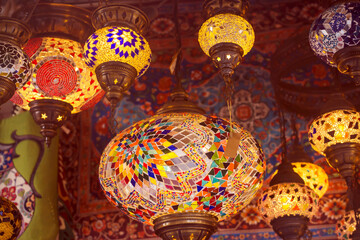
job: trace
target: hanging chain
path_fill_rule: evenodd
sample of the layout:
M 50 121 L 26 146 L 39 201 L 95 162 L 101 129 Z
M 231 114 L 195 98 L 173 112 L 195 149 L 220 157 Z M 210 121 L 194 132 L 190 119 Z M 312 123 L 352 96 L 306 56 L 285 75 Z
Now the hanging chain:
M 224 78 L 225 82 L 225 97 L 229 114 L 230 128 L 230 134 L 233 130 L 232 113 L 232 97 L 234 93 L 234 84 L 230 76 L 228 76 Z
M 278 110 L 279 115 L 280 133 L 280 137 L 282 145 L 283 151 L 281 153 L 281 162 L 287 162 L 287 158 L 286 157 L 287 153 L 286 138 L 286 132 L 285 134 L 286 129 L 285 125 L 286 123 L 282 109 L 278 105 L 279 111 Z

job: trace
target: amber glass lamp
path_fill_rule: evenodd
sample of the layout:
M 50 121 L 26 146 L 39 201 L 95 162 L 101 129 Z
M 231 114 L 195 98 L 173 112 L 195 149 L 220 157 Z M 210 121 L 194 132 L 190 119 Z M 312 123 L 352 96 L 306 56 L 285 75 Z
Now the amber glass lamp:
M 243 17 L 248 7 L 248 2 L 244 0 L 228 1 L 230 0 L 206 0 L 203 7 L 205 13 L 208 18 L 202 25 L 199 31 L 199 35 L 198 39 L 200 46 L 205 53 L 210 56 L 214 64 L 219 68 L 224 79 L 228 81 L 234 72 L 235 67 L 239 65 L 243 57 L 250 51 L 253 46 L 255 37 L 253 28 Z
M 33 71 L 30 80 L 18 90 L 11 100 L 18 105 L 31 112 L 36 123 L 40 125 L 41 129 L 41 133 L 45 138 L 45 142 L 49 145 L 52 137 L 56 135 L 57 128 L 61 126 L 66 120 L 70 113 L 76 113 L 91 107 L 105 94 L 97 82 L 95 74 L 86 65 L 82 54 L 83 50 L 80 42 L 89 35 L 88 31 L 90 22 L 89 13 L 87 10 L 64 4 L 47 4 L 43 3 L 38 5 L 30 22 L 33 28 L 33 33 L 34 37 L 24 46 L 24 50 L 30 58 L 31 64 Z
M 20 232 L 22 224 L 22 218 L 21 214 L 15 204 L 9 200 L 3 197 L 0 197 L 0 240 L 11 240 L 16 239 Z
M 149 21 L 146 15 L 139 9 L 133 6 L 121 5 L 108 5 L 101 6 L 95 10 L 92 16 L 92 23 L 96 30 L 88 39 L 84 48 L 84 56 L 89 67 L 94 69 L 98 80 L 103 90 L 106 91 L 106 96 L 110 102 L 113 109 L 115 108 L 117 103 L 121 100 L 123 93 L 131 87 L 135 79 L 145 73 L 150 64 L 151 58 L 151 50 L 149 44 L 141 34 L 147 30 L 149 25 Z

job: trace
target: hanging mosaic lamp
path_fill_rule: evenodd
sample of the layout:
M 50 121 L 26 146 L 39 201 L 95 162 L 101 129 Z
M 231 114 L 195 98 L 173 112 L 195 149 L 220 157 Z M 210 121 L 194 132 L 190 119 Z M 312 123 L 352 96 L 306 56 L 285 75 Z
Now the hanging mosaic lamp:
M 23 52 L 21 48 L 30 38 L 31 32 L 27 25 L 18 19 L 1 17 L 0 20 L 0 105 L 8 101 L 14 94 L 16 89 L 21 88 L 28 80 L 31 74 L 30 62 L 28 56 Z
M 352 1 L 337 1 L 329 8 L 322 13 L 313 23 L 310 30 L 309 39 L 310 45 L 316 55 L 330 65 L 330 66 L 337 67 L 340 72 L 349 75 L 355 79 L 356 84 L 360 84 L 360 45 L 359 47 L 360 40 L 359 36 L 360 22 L 360 2 L 354 0 Z
M 22 218 L 21 214 L 15 204 L 9 200 L 3 197 L 0 197 L 0 240 L 12 240 L 16 239 L 20 232 L 22 225 Z
M 88 39 L 84 47 L 84 56 L 89 67 L 94 69 L 98 80 L 103 90 L 106 91 L 106 97 L 110 102 L 113 110 L 121 99 L 124 93 L 132 86 L 134 79 L 139 77 L 145 73 L 150 64 L 151 58 L 151 50 L 149 44 L 141 34 L 147 31 L 149 26 L 149 21 L 145 13 L 133 6 L 121 5 L 107 5 L 99 7 L 95 10 L 92 16 L 92 23 L 96 30 Z
M 241 63 L 243 57 L 250 51 L 254 44 L 255 36 L 253 28 L 243 17 L 248 7 L 248 0 L 206 0 L 203 6 L 204 12 L 208 19 L 203 23 L 199 31 L 198 41 L 204 53 L 210 56 L 215 66 L 219 68 L 224 79 L 226 82 L 233 75 L 235 67 Z
M 64 4 L 58 4 L 42 3 L 37 6 L 30 22 L 33 29 L 33 38 L 24 46 L 24 50 L 30 58 L 33 71 L 32 75 L 29 81 L 15 92 L 16 93 L 11 100 L 16 104 L 25 109 L 30 111 L 36 123 L 40 125 L 41 129 L 41 133 L 45 138 L 46 145 L 50 145 L 51 138 L 55 136 L 58 128 L 64 123 L 70 113 L 77 113 L 93 106 L 102 98 L 105 93 L 96 81 L 96 75 L 86 65 L 82 54 L 83 50 L 81 43 L 85 41 L 86 37 L 90 35 L 91 27 L 89 13 L 87 10 Z
M 270 182 L 269 188 L 265 189 L 258 200 L 259 209 L 262 214 L 264 219 L 282 239 L 299 239 L 308 234 L 308 223 L 317 210 L 319 200 L 319 196 L 311 187 L 307 186 L 302 178 L 294 170 L 291 161 L 287 158 L 285 130 L 285 117 L 280 109 L 280 125 L 283 150 L 282 157 L 282 161 L 278 168 L 277 172 Z
M 108 200 L 132 218 L 149 225 L 154 225 L 155 233 L 163 239 L 207 239 L 217 230 L 217 223 L 232 214 L 236 213 L 251 201 L 262 185 L 265 165 L 262 151 L 256 140 L 245 130 L 233 122 L 232 130 L 240 136 L 235 145 L 236 156 L 232 158 L 225 155 L 230 133 L 230 121 L 213 116 L 203 115 L 204 111 L 191 102 L 185 92 L 177 89 L 163 108 L 158 111 L 156 115 L 136 123 L 123 131 L 113 138 L 104 151 L 101 158 L 99 172 L 100 182 Z
M 327 158 L 329 165 L 338 171 L 345 180 L 353 178 L 355 173 L 355 167 L 359 161 L 360 157 L 360 130 L 359 126 L 360 122 L 360 113 L 356 111 L 355 107 L 342 96 L 333 96 L 326 104 L 322 110 L 321 114 L 313 120 L 310 126 L 308 134 L 309 141 L 313 149 Z
M 307 233 L 307 226 L 310 220 L 316 211 L 319 200 L 318 194 L 304 183 L 303 179 L 293 170 L 293 166 L 288 162 L 279 164 L 278 172 L 271 181 L 269 188 L 263 191 L 259 199 L 258 205 L 265 221 L 272 226 L 275 232 L 283 239 L 299 239 Z

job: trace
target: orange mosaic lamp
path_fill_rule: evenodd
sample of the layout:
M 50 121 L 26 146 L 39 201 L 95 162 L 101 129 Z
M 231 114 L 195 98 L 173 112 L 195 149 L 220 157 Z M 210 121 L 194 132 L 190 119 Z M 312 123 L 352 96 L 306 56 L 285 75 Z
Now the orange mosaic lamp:
M 92 70 L 87 67 L 82 54 L 83 49 L 80 43 L 87 34 L 84 29 L 89 28 L 90 20 L 88 11 L 68 5 L 56 4 L 39 4 L 34 13 L 32 18 L 32 22 L 35 30 L 34 35 L 43 36 L 33 38 L 24 46 L 24 50 L 30 58 L 32 68 L 33 72 L 29 81 L 15 92 L 16 93 L 11 100 L 18 105 L 31 112 L 36 123 L 40 125 L 41 129 L 41 133 L 45 138 L 45 142 L 49 145 L 52 137 L 56 135 L 57 128 L 61 126 L 66 120 L 70 113 L 77 113 L 93 106 L 102 98 L 105 93 L 98 84 L 96 77 Z M 64 28 L 62 21 L 75 21 L 74 18 L 80 26 L 75 30 L 69 26 Z M 56 19 L 54 25 L 48 26 L 44 22 L 54 23 L 48 19 Z M 78 39 L 73 40 L 68 37 L 71 33 L 74 36 L 78 36 Z M 68 12 L 72 12 L 75 16 L 70 16 Z M 78 21 L 80 15 L 82 22 Z M 52 37 L 56 35 L 61 37 Z
M 16 239 L 20 232 L 22 225 L 22 217 L 20 212 L 17 208 L 15 204 L 9 200 L 3 197 L 0 197 L 0 240 L 12 240 Z

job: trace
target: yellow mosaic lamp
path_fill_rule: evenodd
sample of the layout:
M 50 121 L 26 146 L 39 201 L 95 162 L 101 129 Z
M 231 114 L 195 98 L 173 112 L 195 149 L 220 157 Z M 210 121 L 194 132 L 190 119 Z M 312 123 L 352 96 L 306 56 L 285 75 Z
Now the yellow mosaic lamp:
M 123 93 L 131 87 L 135 78 L 139 77 L 146 72 L 150 64 L 151 58 L 151 50 L 149 44 L 141 34 L 147 30 L 149 25 L 149 21 L 146 15 L 139 9 L 131 6 L 121 5 L 108 5 L 101 6 L 95 10 L 92 16 L 92 23 L 96 30 L 88 39 L 84 47 L 84 55 L 87 65 L 95 70 L 98 80 L 113 108 L 121 100 Z
M 351 181 L 350 179 L 355 175 L 355 167 L 360 159 L 360 131 L 359 127 L 360 121 L 360 113 L 356 111 L 353 105 L 345 99 L 343 95 L 339 95 L 337 96 L 331 96 L 330 100 L 324 107 L 321 114 L 313 120 L 308 133 L 309 141 L 314 150 L 323 155 L 325 155 L 330 166 L 336 169 L 346 181 Z
M 243 17 L 248 7 L 248 2 L 244 0 L 230 1 L 208 0 L 204 4 L 204 10 L 208 18 L 202 25 L 199 31 L 198 41 L 204 53 L 211 57 L 213 62 L 220 70 L 225 81 L 231 77 L 234 72 L 235 67 L 239 65 L 243 57 L 250 51 L 254 44 L 255 36 L 252 26 Z
M 46 145 L 49 145 L 52 137 L 56 135 L 57 130 L 66 120 L 70 113 L 77 113 L 93 106 L 102 98 L 105 93 L 101 88 L 96 79 L 96 76 L 91 69 L 86 66 L 82 53 L 83 49 L 80 42 L 84 40 L 84 36 L 87 37 L 90 22 L 88 10 L 75 7 L 70 5 L 42 3 L 38 5 L 30 21 L 33 28 L 33 33 L 34 37 L 24 46 L 24 51 L 29 57 L 33 71 L 29 81 L 16 91 L 15 95 L 11 99 L 14 103 L 31 112 L 36 123 L 40 125 L 41 133 L 45 138 Z M 64 22 L 73 22 L 77 25 L 76 29 L 66 24 L 64 28 Z M 77 39 L 68 36 L 77 36 Z M 69 14 L 70 11 L 74 15 Z
M 3 197 L 0 197 L 0 240 L 12 240 L 16 239 L 20 232 L 22 225 L 22 217 L 19 210 L 17 208 L 15 204 L 9 200 Z

